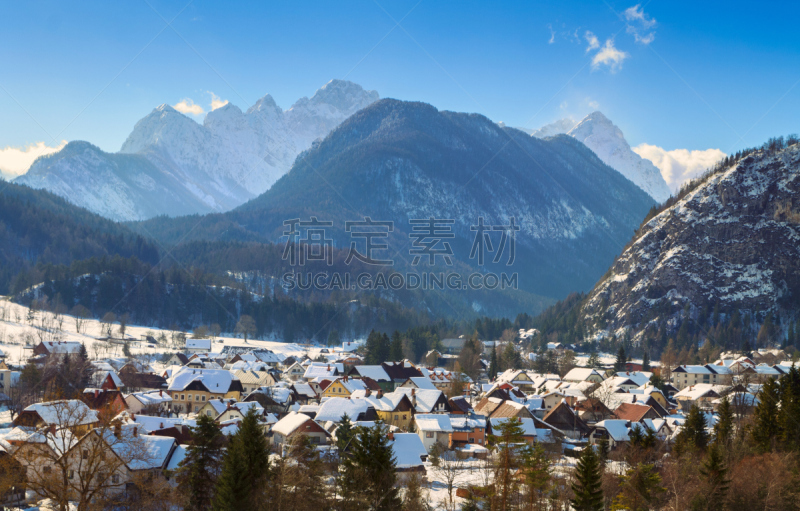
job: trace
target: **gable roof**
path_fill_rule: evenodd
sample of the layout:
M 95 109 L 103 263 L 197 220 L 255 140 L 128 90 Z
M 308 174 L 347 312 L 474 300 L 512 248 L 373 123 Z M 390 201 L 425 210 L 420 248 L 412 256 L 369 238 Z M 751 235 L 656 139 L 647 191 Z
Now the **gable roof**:
M 169 382 L 168 390 L 173 391 L 184 391 L 192 382 L 199 382 L 208 392 L 215 393 L 227 393 L 234 386 L 234 382 L 240 385 L 231 372 L 223 369 L 210 369 L 182 367 L 173 375 Z
M 413 384 L 416 388 L 426 390 L 437 390 L 437 387 L 433 383 L 430 378 L 423 376 L 413 377 L 408 378 L 404 384 L 409 383 Z
M 339 422 L 342 418 L 346 413 L 351 421 L 357 421 L 362 414 L 366 414 L 370 406 L 369 402 L 363 399 L 353 399 L 347 398 L 334 397 L 323 400 L 320 406 L 315 419 L 321 422 L 328 421 Z
M 384 381 L 392 381 L 390 377 L 382 365 L 362 365 L 358 366 L 354 366 L 351 370 L 349 374 L 357 374 L 363 377 L 368 377 L 377 382 Z
M 445 432 L 453 432 L 453 428 L 451 423 L 450 416 L 445 414 L 417 414 L 414 418 L 418 431 Z
M 644 417 L 652 408 L 651 406 L 647 405 L 628 403 L 623 403 L 614 411 L 614 415 L 621 420 L 626 420 L 632 422 L 640 422 Z
M 396 459 L 396 468 L 400 469 L 404 469 L 423 466 L 422 457 L 428 454 L 421 439 L 417 434 L 411 433 L 393 433 L 393 439 L 389 443 Z

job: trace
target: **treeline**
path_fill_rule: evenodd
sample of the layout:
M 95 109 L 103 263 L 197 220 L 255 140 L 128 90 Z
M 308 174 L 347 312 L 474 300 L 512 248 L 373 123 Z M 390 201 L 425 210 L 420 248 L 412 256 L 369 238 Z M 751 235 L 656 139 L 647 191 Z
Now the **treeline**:
M 0 294 L 8 294 L 30 280 L 19 275 L 36 271 L 37 263 L 68 264 L 73 260 L 116 255 L 131 257 L 154 264 L 158 261 L 158 249 L 153 243 L 114 222 L 70 204 L 63 199 L 43 190 L 36 190 L 12 183 L 4 183 L 3 192 L 0 196 Z
M 364 335 L 375 327 L 387 331 L 408 329 L 415 325 L 425 325 L 431 321 L 427 315 L 369 294 L 362 295 L 357 299 L 347 296 L 333 297 L 323 302 L 303 302 L 283 296 L 279 287 L 273 296 L 255 295 L 231 278 L 209 274 L 193 268 L 187 270 L 177 267 L 162 268 L 144 263 L 135 258 L 114 257 L 74 262 L 70 265 L 43 265 L 21 277 L 29 280 L 18 287 L 25 289 L 31 282 L 41 282 L 33 291 L 15 295 L 18 302 L 26 305 L 36 299 L 38 307 L 71 309 L 78 304 L 89 310 L 92 317 L 101 318 L 109 312 L 119 316 L 127 313 L 129 323 L 168 329 L 187 331 L 201 325 L 218 324 L 223 332 L 234 332 L 241 315 L 251 316 L 255 322 L 255 339 L 275 334 L 288 342 L 311 340 L 326 341 L 330 332 L 335 329 L 344 336 Z

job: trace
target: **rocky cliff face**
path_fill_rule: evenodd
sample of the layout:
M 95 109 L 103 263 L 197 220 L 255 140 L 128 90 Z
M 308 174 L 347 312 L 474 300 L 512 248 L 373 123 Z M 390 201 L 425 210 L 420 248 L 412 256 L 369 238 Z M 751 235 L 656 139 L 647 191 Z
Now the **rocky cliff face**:
M 667 316 L 674 326 L 687 307 L 690 314 L 696 314 L 701 307 L 718 304 L 725 310 L 735 309 L 757 315 L 783 308 L 800 307 L 800 145 L 794 145 L 775 153 L 756 151 L 734 165 L 710 175 L 702 184 L 645 224 L 640 233 L 613 265 L 605 277 L 588 296 L 582 310 L 586 324 L 595 335 L 618 334 L 628 327 L 640 332 L 650 323 Z

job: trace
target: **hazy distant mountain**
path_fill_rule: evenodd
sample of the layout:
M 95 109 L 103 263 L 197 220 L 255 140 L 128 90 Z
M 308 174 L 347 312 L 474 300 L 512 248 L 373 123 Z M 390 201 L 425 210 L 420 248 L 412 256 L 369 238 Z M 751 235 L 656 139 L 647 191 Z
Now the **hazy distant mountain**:
M 58 153 L 37 160 L 26 174 L 18 178 L 17 182 L 49 190 L 102 215 L 117 220 L 137 220 L 164 214 L 171 215 L 227 211 L 265 191 L 290 168 L 296 156 L 352 114 L 378 99 L 378 94 L 347 81 L 333 80 L 317 91 L 313 97 L 299 99 L 289 110 L 283 111 L 268 94 L 244 112 L 231 103 L 209 113 L 201 125 L 167 105 L 161 105 L 138 122 L 118 153 L 108 154 L 84 142 L 70 144 Z
M 211 239 L 281 241 L 285 219 L 316 217 L 334 222 L 333 237 L 338 247 L 349 247 L 350 237 L 344 230 L 344 221 L 370 217 L 374 220 L 391 220 L 396 227 L 389 245 L 408 260 L 409 219 L 454 219 L 452 247 L 458 261 L 475 267 L 468 257 L 475 233 L 471 229 L 482 217 L 487 224 L 508 224 L 512 216 L 518 225 L 516 262 L 510 270 L 520 272 L 520 287 L 539 296 L 560 297 L 576 289 L 590 289 L 617 255 L 655 201 L 575 139 L 563 136 L 541 140 L 511 128 L 502 128 L 481 115 L 445 112 L 423 103 L 381 100 L 355 114 L 297 159 L 293 167 L 270 190 L 233 211 L 205 218 L 198 228 L 196 218 L 154 219 L 141 225 L 168 244 L 188 235 L 188 239 Z M 494 270 L 510 271 L 501 264 Z
M 562 119 L 547 125 L 533 132 L 532 136 L 542 138 L 562 134 L 567 134 L 579 140 L 596 153 L 603 162 L 617 170 L 645 191 L 659 203 L 664 202 L 671 194 L 669 189 L 659 170 L 648 160 L 642 158 L 631 149 L 620 129 L 599 111 L 589 115 L 579 122 L 569 119 Z

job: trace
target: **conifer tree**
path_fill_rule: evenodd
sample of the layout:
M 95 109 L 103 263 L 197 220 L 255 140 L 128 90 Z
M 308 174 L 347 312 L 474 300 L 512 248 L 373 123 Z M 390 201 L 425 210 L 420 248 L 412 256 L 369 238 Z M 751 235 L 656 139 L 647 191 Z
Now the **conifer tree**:
M 620 345 L 617 355 L 616 362 L 615 360 L 614 368 L 616 372 L 621 372 L 625 371 L 627 360 L 625 351 L 624 346 Z
M 360 509 L 365 508 L 375 511 L 386 511 L 398 509 L 402 505 L 399 495 L 399 490 L 395 488 L 396 476 L 396 461 L 387 434 L 385 425 L 379 423 L 370 428 L 359 427 L 352 442 L 349 455 L 343 459 L 340 474 L 343 503 L 346 509 Z
M 185 509 L 193 511 L 207 511 L 211 509 L 216 482 L 220 472 L 222 455 L 221 447 L 224 442 L 224 438 L 220 431 L 218 426 L 211 417 L 200 415 L 196 422 L 196 426 L 191 427 L 192 441 L 186 451 L 186 455 L 179 465 L 177 473 L 178 491 L 181 496 Z
M 647 372 L 649 372 L 651 368 L 650 365 L 650 358 L 649 353 L 647 349 L 645 349 L 643 356 L 642 367 L 642 371 Z
M 781 431 L 782 448 L 788 451 L 800 452 L 800 371 L 793 365 L 787 374 L 779 380 L 780 400 L 779 423 Z
M 731 440 L 733 435 L 733 412 L 729 397 L 725 396 L 723 399 L 718 408 L 718 420 L 714 427 L 715 438 L 715 442 L 722 446 L 727 446 Z
M 710 511 L 716 511 L 724 509 L 725 502 L 724 498 L 728 490 L 729 482 L 726 478 L 727 472 L 720 447 L 715 444 L 710 448 L 707 456 L 700 469 L 700 473 L 705 487 L 700 497 L 702 501 L 702 509 Z
M 339 453 L 339 457 L 342 458 L 346 455 L 345 453 L 349 450 L 351 442 L 355 434 L 351 421 L 347 413 L 344 413 L 341 418 L 338 426 L 336 430 L 336 436 L 337 448 Z
M 403 360 L 403 354 L 402 337 L 399 331 L 395 330 L 392 335 L 390 347 L 389 358 L 390 360 L 395 362 Z
M 706 422 L 704 414 L 695 403 L 690 410 L 680 432 L 677 437 L 676 444 L 676 450 L 679 454 L 687 450 L 704 451 L 708 443 L 708 434 L 706 430 Z
M 519 481 L 515 476 L 522 465 L 523 458 L 527 453 L 519 449 L 520 444 L 524 444 L 524 431 L 520 420 L 512 417 L 501 421 L 496 425 L 492 425 L 497 434 L 490 436 L 489 442 L 498 450 L 495 459 L 494 482 L 495 495 L 493 499 L 492 509 L 507 510 L 519 492 Z
M 242 421 L 238 431 L 231 438 L 223 463 L 222 471 L 219 478 L 213 507 L 214 511 L 253 511 L 257 510 L 269 476 L 269 450 L 255 409 L 251 408 L 247 413 Z
M 498 361 L 496 345 L 492 349 L 489 367 L 489 374 L 488 376 L 490 381 L 492 381 L 497 377 L 498 369 L 499 371 L 498 365 Z
M 601 485 L 601 469 L 599 460 L 592 446 L 587 446 L 584 450 L 577 464 L 575 474 L 575 482 L 571 485 L 575 496 L 570 502 L 574 511 L 601 511 L 604 509 L 603 496 L 603 491 Z
M 753 417 L 752 436 L 754 445 L 758 451 L 765 453 L 773 450 L 780 433 L 779 424 L 779 390 L 778 385 L 773 379 L 768 379 L 762 386 L 759 396 L 759 402 L 755 409 Z

